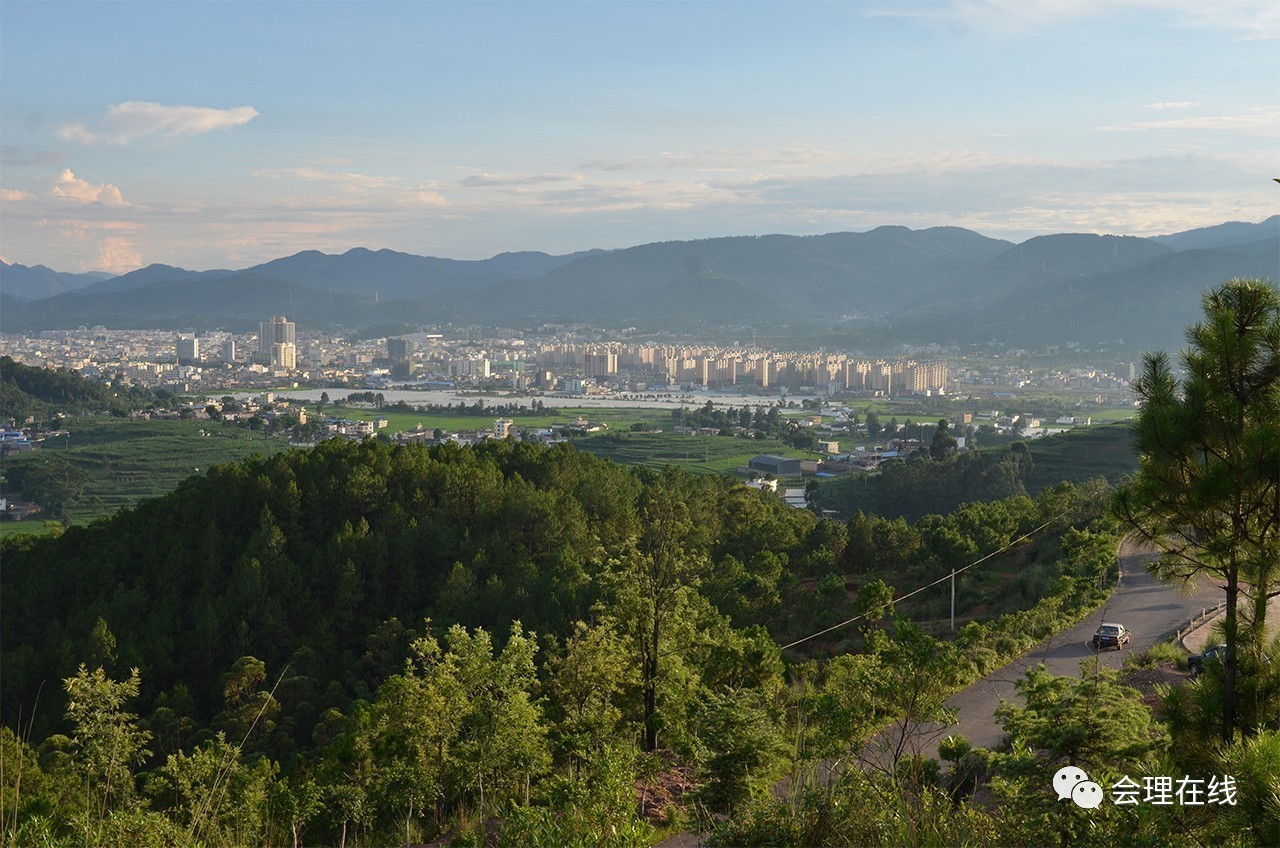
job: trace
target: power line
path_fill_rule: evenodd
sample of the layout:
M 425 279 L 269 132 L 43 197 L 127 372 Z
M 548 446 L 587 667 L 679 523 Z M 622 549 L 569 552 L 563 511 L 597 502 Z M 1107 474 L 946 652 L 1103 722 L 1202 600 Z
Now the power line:
M 995 556 L 1008 550 L 1020 542 L 1027 539 L 1054 522 L 1066 516 L 1067 512 L 1063 512 L 1020 537 L 1011 541 L 1001 548 L 988 554 L 973 562 L 933 582 L 892 600 L 891 603 L 896 604 L 937 585 L 941 584 Z M 782 647 L 781 650 L 786 650 L 830 632 L 839 629 L 866 617 L 866 612 L 857 616 L 795 641 Z

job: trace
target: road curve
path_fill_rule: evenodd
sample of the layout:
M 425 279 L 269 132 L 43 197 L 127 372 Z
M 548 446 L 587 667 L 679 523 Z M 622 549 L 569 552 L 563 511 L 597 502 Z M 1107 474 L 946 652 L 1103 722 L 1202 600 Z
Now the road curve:
M 1025 677 L 1026 670 L 1042 663 L 1055 675 L 1079 676 L 1082 661 L 1097 662 L 1106 667 L 1119 669 L 1126 655 L 1152 646 L 1222 599 L 1222 590 L 1203 580 L 1187 593 L 1148 575 L 1144 563 L 1156 555 L 1153 549 L 1139 547 L 1126 539 L 1120 547 L 1121 580 L 1105 605 L 1078 624 L 1051 637 L 1032 650 L 953 695 L 946 704 L 956 710 L 960 723 L 944 727 L 923 728 L 911 750 L 933 757 L 937 756 L 937 741 L 948 734 L 963 735 L 974 747 L 997 748 L 1006 737 L 994 714 L 1002 700 L 1022 703 L 1014 684 Z M 1131 642 L 1119 651 L 1093 652 L 1089 641 L 1102 621 L 1123 623 L 1132 633 Z M 677 833 L 658 844 L 658 848 L 691 848 L 702 844 L 703 836 L 692 832 Z M 864 764 L 873 765 L 882 759 L 874 742 L 863 753 Z
M 1119 668 L 1127 654 L 1150 647 L 1222 599 L 1222 590 L 1205 581 L 1198 583 L 1189 593 L 1159 581 L 1146 572 L 1144 563 L 1155 556 L 1154 550 L 1133 545 L 1127 539 L 1120 548 L 1121 579 L 1107 604 L 1077 625 L 1051 637 L 1020 658 L 995 671 L 952 696 L 947 703 L 957 711 L 960 723 L 941 730 L 941 734 L 963 735 L 973 746 L 995 748 L 1003 742 L 1005 733 L 993 716 L 1002 699 L 1022 703 L 1014 687 L 1017 681 L 1024 679 L 1026 670 L 1043 663 L 1051 674 L 1079 676 L 1082 661 L 1096 662 L 1108 668 Z M 1122 623 L 1132 632 L 1131 642 L 1120 651 L 1108 650 L 1095 655 L 1089 641 L 1102 621 Z M 936 755 L 935 745 L 925 747 L 921 752 Z

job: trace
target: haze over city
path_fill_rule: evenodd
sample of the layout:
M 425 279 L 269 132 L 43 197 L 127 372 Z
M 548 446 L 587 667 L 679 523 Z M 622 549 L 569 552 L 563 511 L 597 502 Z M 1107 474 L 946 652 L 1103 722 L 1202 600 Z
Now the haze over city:
M 1232 220 L 1259 221 L 1275 213 L 1280 13 L 1274 3 L 1092 2 L 780 3 L 372 3 L 280 4 L 4 2 L 0 7 L 0 255 L 6 262 L 121 273 L 156 261 L 189 268 L 238 268 L 308 249 L 336 252 L 359 246 L 465 259 L 521 249 L 559 253 L 664 240 L 772 233 L 813 234 L 881 226 L 960 226 L 1012 242 L 1059 231 L 1154 236 Z

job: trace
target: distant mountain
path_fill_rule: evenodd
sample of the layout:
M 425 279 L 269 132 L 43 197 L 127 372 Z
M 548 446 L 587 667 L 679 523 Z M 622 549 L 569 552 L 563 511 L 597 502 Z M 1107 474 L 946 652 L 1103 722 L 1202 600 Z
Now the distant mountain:
M 79 294 L 102 294 L 146 287 L 155 283 L 217 279 L 236 273 L 228 270 L 191 271 L 177 267 L 157 263 L 86 287 L 79 290 Z
M 5 311 L 4 328 L 10 331 L 98 324 L 114 328 L 206 329 L 221 328 L 242 332 L 256 329 L 258 322 L 272 315 L 284 315 L 304 325 L 357 327 L 394 321 L 427 324 L 457 320 L 457 314 L 424 299 L 383 301 L 357 295 L 320 291 L 251 273 L 239 273 L 204 281 L 181 280 L 160 282 L 123 291 L 91 294 L 71 293 L 33 302 L 18 304 Z
M 31 330 L 92 324 L 125 327 L 253 329 L 265 317 L 282 313 L 304 326 L 357 329 L 378 325 L 468 323 L 523 327 L 555 322 L 702 333 L 750 327 L 791 339 L 822 338 L 825 345 L 854 344 L 865 349 L 889 350 L 904 344 L 985 344 L 1032 348 L 1068 344 L 1179 348 L 1184 327 L 1198 317 L 1200 293 L 1209 286 L 1235 276 L 1274 277 L 1280 265 L 1279 217 L 1257 224 L 1232 224 L 1154 239 L 1084 234 L 1049 235 L 1014 244 L 955 227 L 912 230 L 902 227 L 804 237 L 776 235 L 654 243 L 624 249 L 557 256 L 540 253 L 510 253 L 472 262 L 357 248 L 336 256 L 310 250 L 239 271 L 194 271 L 158 265 L 51 297 L 19 304 L 2 291 L 5 330 Z
M 65 292 L 80 289 L 110 278 L 113 276 L 103 272 L 71 273 L 55 271 L 43 265 L 29 267 L 19 264 L 10 264 L 0 261 L 0 294 L 4 294 L 21 301 L 41 299 Z
M 867 233 L 840 233 L 807 237 L 775 235 L 657 243 L 603 253 L 574 261 L 529 282 L 505 282 L 483 291 L 472 291 L 466 302 L 477 312 L 486 305 L 509 322 L 519 317 L 543 320 L 591 321 L 679 328 L 733 324 L 762 325 L 812 320 L 814 316 L 837 316 L 853 313 L 888 313 L 912 291 L 934 287 L 1006 251 L 1011 244 L 954 227 L 915 231 L 900 227 L 882 227 Z
M 1031 349 L 1074 342 L 1090 347 L 1107 344 L 1114 350 L 1122 339 L 1125 348 L 1178 350 L 1185 345 L 1184 328 L 1201 317 L 1200 296 L 1207 287 L 1234 277 L 1272 278 L 1280 264 L 1280 239 L 1273 239 L 1266 250 L 1247 252 L 1228 250 L 1162 250 L 1141 264 L 1072 277 L 1044 271 L 1026 274 L 1021 281 L 1007 277 L 1002 289 L 965 302 L 939 302 L 933 310 L 921 308 L 897 317 L 892 331 L 901 337 L 968 343 L 996 339 L 1007 345 Z
M 1215 226 L 1196 229 L 1150 239 L 1175 250 L 1206 249 L 1228 247 L 1265 241 L 1280 236 L 1280 215 L 1275 215 L 1259 223 L 1231 222 Z
M 320 290 L 374 296 L 384 299 L 448 296 L 451 289 L 464 282 L 471 287 L 513 279 L 535 279 L 558 267 L 594 252 L 554 256 L 538 252 L 500 254 L 488 260 L 457 260 L 417 256 L 384 249 L 373 251 L 363 248 L 356 248 L 339 255 L 324 254 L 317 251 L 306 251 L 245 269 L 246 273 L 252 273 Z
M 999 302 L 1016 302 L 1036 292 L 1078 291 L 1085 279 L 1093 276 L 1135 268 L 1172 253 L 1171 249 L 1141 238 L 1079 234 L 1062 234 L 1034 238 L 1006 250 L 989 261 L 964 273 L 955 274 L 944 286 L 912 298 L 894 316 L 895 325 L 905 327 L 920 324 L 937 326 L 936 332 L 943 332 L 960 316 L 971 315 L 980 322 Z

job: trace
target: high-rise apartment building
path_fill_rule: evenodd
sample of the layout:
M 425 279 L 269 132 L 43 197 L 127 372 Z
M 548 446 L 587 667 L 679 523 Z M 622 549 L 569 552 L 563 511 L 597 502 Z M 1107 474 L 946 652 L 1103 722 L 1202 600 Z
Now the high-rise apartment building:
M 296 366 L 296 325 L 283 316 L 275 316 L 268 322 L 259 322 L 259 357 L 262 363 L 273 367 L 293 370 Z
M 406 379 L 411 376 L 414 347 L 413 341 L 409 339 L 392 337 L 387 340 L 387 349 L 391 375 L 395 379 Z
M 606 349 L 601 349 L 584 352 L 583 357 L 583 368 L 587 376 L 598 378 L 616 374 L 618 370 L 618 357 L 614 351 Z
M 414 350 L 414 344 L 411 339 L 392 337 L 387 340 L 388 359 L 393 362 L 400 361 L 406 361 L 412 358 Z
M 296 345 L 289 343 L 278 343 L 272 345 L 270 356 L 270 363 L 272 367 L 293 370 L 297 367 L 296 358 Z
M 180 334 L 176 342 L 178 364 L 187 365 L 194 365 L 199 364 L 200 359 L 199 354 L 199 344 L 198 340 L 194 334 Z

